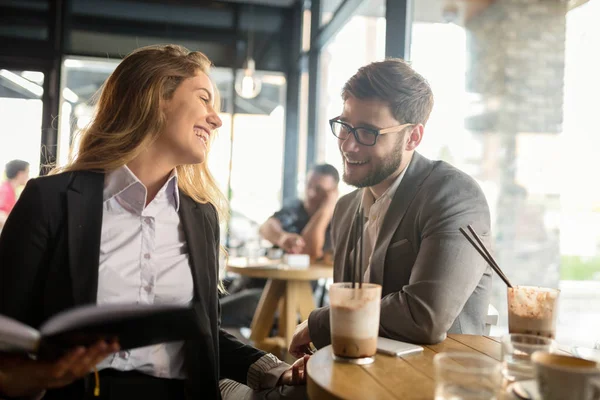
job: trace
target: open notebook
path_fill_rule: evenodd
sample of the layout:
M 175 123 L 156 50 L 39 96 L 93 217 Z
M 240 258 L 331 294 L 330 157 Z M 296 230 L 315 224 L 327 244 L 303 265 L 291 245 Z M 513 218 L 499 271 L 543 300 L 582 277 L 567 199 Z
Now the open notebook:
M 14 352 L 35 354 L 42 358 L 55 358 L 72 348 L 79 345 L 87 346 L 98 340 L 116 338 L 122 350 L 152 345 L 159 343 L 197 338 L 201 333 L 196 313 L 193 307 L 166 305 L 110 304 L 108 305 L 86 305 L 67 310 L 50 318 L 37 330 L 6 316 L 0 315 L 0 352 Z

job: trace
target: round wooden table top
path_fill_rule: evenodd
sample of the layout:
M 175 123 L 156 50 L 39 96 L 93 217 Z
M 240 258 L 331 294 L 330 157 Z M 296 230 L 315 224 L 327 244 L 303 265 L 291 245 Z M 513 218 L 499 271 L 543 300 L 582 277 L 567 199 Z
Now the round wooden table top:
M 453 351 L 463 351 L 486 355 L 492 359 L 500 360 L 501 345 L 498 339 L 484 336 L 466 335 L 449 335 L 445 341 L 436 345 L 426 345 L 423 352 L 399 357 L 377 354 L 373 364 L 361 366 L 333 361 L 331 346 L 327 346 L 317 351 L 309 360 L 307 366 L 307 389 L 310 400 L 335 399 L 354 399 L 391 400 L 395 399 L 414 400 L 430 400 L 434 398 L 435 384 L 433 358 L 438 352 Z
M 260 257 L 256 259 L 250 259 L 243 257 L 237 257 L 228 259 L 226 269 L 227 271 L 250 277 L 283 280 L 293 280 L 308 281 L 317 280 L 321 278 L 333 278 L 333 266 L 322 264 L 311 264 L 310 267 L 304 269 L 292 268 L 282 263 L 282 260 L 272 260 L 265 257 Z

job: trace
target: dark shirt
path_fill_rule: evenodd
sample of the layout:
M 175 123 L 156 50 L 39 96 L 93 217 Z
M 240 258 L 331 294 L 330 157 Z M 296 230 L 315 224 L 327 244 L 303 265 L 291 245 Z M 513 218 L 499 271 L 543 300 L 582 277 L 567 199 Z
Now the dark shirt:
M 310 217 L 305 209 L 302 201 L 298 199 L 292 201 L 281 209 L 273 214 L 272 217 L 276 219 L 280 222 L 283 231 L 297 234 L 301 234 L 303 229 L 305 228 L 309 221 Z M 331 250 L 330 225 L 328 225 L 325 236 L 323 251 Z
M 301 200 L 296 199 L 283 206 L 284 207 L 271 216 L 280 222 L 283 231 L 290 233 L 300 234 L 309 222 L 310 218 Z M 238 277 L 226 287 L 228 293 L 233 294 L 241 291 L 245 289 L 262 288 L 266 284 L 266 279 L 260 278 Z M 331 251 L 330 225 L 328 225 L 324 242 L 323 251 Z M 313 291 L 316 286 L 317 281 L 312 281 Z M 279 247 L 275 245 L 272 247 L 276 248 Z

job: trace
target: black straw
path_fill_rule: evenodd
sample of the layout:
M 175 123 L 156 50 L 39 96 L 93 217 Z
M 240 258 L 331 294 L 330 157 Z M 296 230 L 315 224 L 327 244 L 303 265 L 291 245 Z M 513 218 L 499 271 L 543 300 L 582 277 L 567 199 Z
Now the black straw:
M 358 217 L 359 221 L 358 225 L 359 229 L 359 268 L 359 288 L 363 288 L 362 287 L 364 272 L 364 262 L 363 258 L 364 254 L 363 248 L 364 246 L 363 242 L 364 224 L 363 211 L 361 206 L 359 209 Z
M 358 229 L 357 214 L 355 214 L 353 223 L 351 231 L 351 238 L 354 245 L 353 260 L 351 267 L 351 276 L 352 288 L 354 289 L 356 285 L 356 278 L 357 256 L 357 251 L 358 251 L 357 247 Z
M 505 283 L 509 288 L 513 287 L 509 280 L 500 268 L 475 231 L 469 224 L 468 226 L 469 230 L 477 241 L 477 243 L 472 239 L 462 227 L 459 230 L 490 266 L 498 275 Z
M 493 265 L 494 269 L 506 283 L 507 283 L 508 287 L 512 287 L 507 277 L 501 269 L 496 261 L 492 255 L 485 246 L 479 236 L 475 231 L 470 224 L 467 227 L 481 248 L 486 254 Z

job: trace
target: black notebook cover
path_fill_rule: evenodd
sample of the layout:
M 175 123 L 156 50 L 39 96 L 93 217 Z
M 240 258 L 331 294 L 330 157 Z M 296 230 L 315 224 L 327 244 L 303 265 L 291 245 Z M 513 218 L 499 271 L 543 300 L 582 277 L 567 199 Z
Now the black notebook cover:
M 105 312 L 101 315 L 93 314 L 95 309 L 104 307 L 100 306 L 96 308 L 90 307 L 90 314 L 80 320 L 72 318 L 68 321 L 51 321 L 40 329 L 42 335 L 38 355 L 42 358 L 55 358 L 67 351 L 77 346 L 88 346 L 101 339 L 107 340 L 116 339 L 122 350 L 126 350 L 166 342 L 196 339 L 201 335 L 199 320 L 193 307 L 167 306 L 141 306 L 137 309 L 130 306 L 124 311 L 118 310 L 114 313 Z

